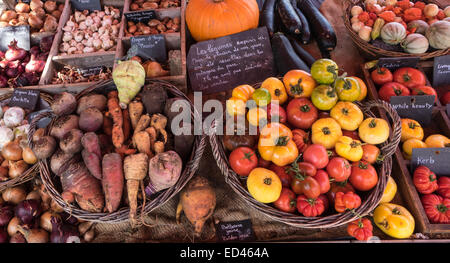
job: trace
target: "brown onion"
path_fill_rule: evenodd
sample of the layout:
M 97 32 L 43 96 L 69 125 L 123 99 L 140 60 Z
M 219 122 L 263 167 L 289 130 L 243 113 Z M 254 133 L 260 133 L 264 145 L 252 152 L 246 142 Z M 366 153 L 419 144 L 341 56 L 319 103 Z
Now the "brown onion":
M 46 1 L 44 4 L 44 9 L 49 13 L 50 13 L 56 10 L 57 9 L 57 5 L 55 1 Z
M 9 223 L 7 227 L 7 231 L 9 236 L 13 236 L 14 234 L 18 233 L 18 228 L 17 228 L 20 224 L 20 222 L 19 218 L 15 217 L 13 217 Z
M 52 12 L 51 11 L 51 15 L 55 17 L 57 19 L 59 19 L 60 18 L 62 13 L 60 12 L 62 11 L 56 10 Z
M 51 232 L 52 231 L 52 227 L 51 218 L 54 217 L 59 219 L 62 217 L 56 213 L 50 212 L 52 211 L 48 211 L 41 215 L 40 220 L 40 227 L 46 230 L 47 231 Z
M 9 168 L 0 166 L 0 182 L 6 181 L 9 180 L 8 175 L 8 169 Z
M 2 150 L 2 157 L 9 161 L 17 161 L 22 159 L 22 149 L 19 144 L 20 143 L 14 142 L 9 142 L 4 146 Z
M 35 143 L 33 150 L 34 153 L 38 159 L 45 159 L 50 157 L 54 152 L 56 148 L 56 142 L 54 138 L 50 136 L 43 136 L 37 141 Z
M 42 1 L 38 0 L 31 0 L 30 5 L 31 10 L 34 10 L 38 8 L 42 8 L 43 6 L 44 5 Z
M 30 16 L 32 14 L 38 17 L 43 20 L 46 16 L 46 13 L 44 9 L 43 8 L 39 8 L 37 9 L 36 9 L 30 12 Z
M 28 164 L 24 161 L 22 160 L 18 160 L 20 161 L 14 162 L 10 161 L 9 174 L 8 172 L 9 177 L 13 179 L 18 177 L 22 175 L 28 168 Z
M 15 187 L 11 188 L 8 188 L 3 191 L 2 196 L 3 200 L 6 202 L 8 202 L 16 205 L 23 201 L 26 198 L 27 194 L 25 190 L 23 188 L 19 187 Z
M 29 13 L 30 11 L 30 6 L 26 3 L 17 3 L 15 7 L 15 11 L 18 13 Z
M 23 227 L 19 225 L 17 228 L 19 232 L 23 234 L 25 238 L 28 243 L 47 243 L 49 240 L 49 234 L 43 229 L 26 229 Z
M 42 28 L 44 22 L 43 22 L 41 18 L 40 19 L 37 15 L 31 14 L 30 15 L 28 21 L 29 25 L 33 28 L 38 29 Z
M 35 155 L 31 149 L 30 147 L 27 147 L 23 149 L 22 154 L 22 158 L 26 163 L 31 165 L 36 163 L 37 161 L 37 159 Z
M 64 212 L 64 211 L 60 205 L 59 205 L 52 199 L 50 203 L 50 207 L 52 211 L 56 213 L 60 213 Z
M 41 198 L 40 194 L 38 190 L 33 190 L 35 191 L 31 191 L 26 197 L 26 200 L 31 200 L 29 199 L 37 200 L 41 200 Z
M 15 11 L 11 10 L 6 10 L 1 14 L 0 19 L 0 21 L 8 22 L 12 20 L 17 18 L 17 13 Z
M 34 142 L 38 141 L 39 139 L 45 135 L 45 130 L 46 129 L 41 128 L 37 129 L 33 135 L 32 140 Z

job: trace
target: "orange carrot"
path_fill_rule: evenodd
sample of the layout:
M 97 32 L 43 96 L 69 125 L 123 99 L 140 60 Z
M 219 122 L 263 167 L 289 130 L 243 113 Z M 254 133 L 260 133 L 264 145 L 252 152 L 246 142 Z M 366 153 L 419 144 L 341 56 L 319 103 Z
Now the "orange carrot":
M 124 136 L 123 127 L 123 116 L 122 111 L 119 105 L 118 93 L 117 91 L 113 91 L 108 93 L 108 101 L 107 105 L 108 105 L 109 114 L 112 118 L 113 121 L 112 138 L 113 145 L 117 148 L 123 147 L 122 146 L 125 140 Z

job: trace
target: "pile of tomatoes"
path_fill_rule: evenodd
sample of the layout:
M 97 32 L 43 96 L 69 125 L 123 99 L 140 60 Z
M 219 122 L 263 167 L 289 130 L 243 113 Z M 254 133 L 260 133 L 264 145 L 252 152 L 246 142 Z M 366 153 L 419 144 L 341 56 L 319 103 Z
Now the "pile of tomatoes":
M 428 218 L 432 223 L 450 224 L 450 177 L 440 176 L 438 179 L 435 173 L 425 166 L 421 165 L 416 168 L 413 175 L 413 182 L 418 192 L 422 194 L 421 201 Z
M 371 72 L 371 77 L 374 83 L 380 87 L 378 91 L 379 97 L 383 100 L 389 102 L 392 96 L 399 96 L 422 95 L 434 95 L 436 101 L 438 97 L 435 89 L 431 87 L 426 85 L 426 78 L 423 72 L 417 69 L 410 67 L 404 67 L 398 69 L 392 73 L 389 69 L 383 67 L 379 67 Z
M 368 92 L 363 81 L 355 77 L 338 77 L 338 66 L 333 60 L 321 59 L 312 64 L 311 74 L 301 70 L 291 70 L 280 80 L 276 78 L 269 78 L 256 90 L 248 85 L 236 87 L 227 103 L 227 113 L 232 116 L 246 116 L 249 126 L 259 127 L 257 135 L 240 135 L 224 136 L 223 142 L 226 149 L 230 151 L 229 164 L 238 175 L 246 179 L 247 188 L 251 196 L 262 203 L 271 203 L 279 210 L 291 213 L 299 213 L 306 217 L 317 217 L 333 210 L 339 213 L 358 208 L 361 204 L 361 195 L 375 187 L 379 179 L 374 165 L 382 160 L 378 146 L 389 138 L 390 128 L 385 120 L 378 118 L 364 118 L 363 111 L 353 102 L 363 100 Z M 255 105 L 247 111 L 246 105 Z

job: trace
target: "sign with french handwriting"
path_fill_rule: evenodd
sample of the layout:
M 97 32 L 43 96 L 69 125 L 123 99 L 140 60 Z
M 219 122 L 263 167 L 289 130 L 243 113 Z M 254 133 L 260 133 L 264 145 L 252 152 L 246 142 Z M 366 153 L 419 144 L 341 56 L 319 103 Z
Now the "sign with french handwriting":
M 405 67 L 409 67 L 416 68 L 418 63 L 419 63 L 420 59 L 419 57 L 391 57 L 387 58 L 380 58 L 377 65 L 380 67 L 384 67 L 389 69 L 390 70 L 395 70 L 399 68 Z
M 98 10 L 102 10 L 100 0 L 71 0 L 71 3 L 75 9 L 79 11 L 88 10 L 92 12 L 93 11 Z
M 444 148 L 414 148 L 412 152 L 411 165 L 411 173 L 413 173 L 417 166 L 423 165 L 427 167 L 437 175 L 450 175 L 450 150 L 449 146 Z
M 449 85 L 450 83 L 450 55 L 446 55 L 446 56 L 435 57 L 434 59 L 433 76 L 433 86 L 436 87 L 443 85 Z
M 392 96 L 390 100 L 391 105 L 397 112 L 401 118 L 408 118 L 416 120 L 424 126 L 427 126 L 431 121 L 433 108 L 435 97 L 434 95 L 422 95 L 418 96 Z
M 227 242 L 250 241 L 254 241 L 255 237 L 253 229 L 251 220 L 247 219 L 247 220 L 227 222 L 221 222 L 216 225 L 216 232 L 219 242 Z
M 15 88 L 9 103 L 7 104 L 12 107 L 15 106 L 20 107 L 25 109 L 34 110 L 38 101 L 40 93 L 40 91 L 38 90 L 31 90 L 27 89 Z
M 167 55 L 166 44 L 164 35 L 160 34 L 153 35 L 143 36 L 131 37 L 130 40 L 132 47 L 136 46 L 137 49 L 135 54 L 145 60 L 149 60 L 150 59 L 158 61 L 160 63 L 166 63 L 167 59 Z

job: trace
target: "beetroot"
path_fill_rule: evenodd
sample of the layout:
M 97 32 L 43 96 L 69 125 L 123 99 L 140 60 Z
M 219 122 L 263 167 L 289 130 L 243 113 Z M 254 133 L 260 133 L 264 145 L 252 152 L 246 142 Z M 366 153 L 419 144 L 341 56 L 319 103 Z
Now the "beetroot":
M 149 183 L 145 190 L 146 194 L 149 195 L 153 194 L 164 189 L 170 188 L 172 186 L 177 182 L 182 170 L 182 161 L 180 157 L 176 152 L 172 151 L 168 151 L 166 152 L 158 154 L 151 159 L 150 159 L 148 172 L 150 179 Z

